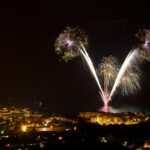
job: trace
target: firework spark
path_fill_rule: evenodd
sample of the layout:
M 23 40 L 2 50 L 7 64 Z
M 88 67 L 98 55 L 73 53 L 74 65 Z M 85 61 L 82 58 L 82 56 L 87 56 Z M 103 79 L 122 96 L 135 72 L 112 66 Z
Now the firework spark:
M 115 57 L 111 56 L 107 57 L 103 57 L 102 61 L 101 62 L 98 66 L 97 73 L 103 84 L 103 88 L 106 93 L 109 92 L 109 91 L 113 84 L 118 72 L 119 68 L 118 61 Z
M 121 87 L 121 91 L 123 95 L 129 95 L 131 92 L 131 94 L 135 94 L 137 91 L 141 89 L 140 82 L 141 71 L 140 71 L 139 67 L 138 67 L 134 65 L 132 66 L 133 65 L 129 66 L 129 68 L 127 69 L 122 77 L 121 82 L 120 80 Z
M 111 100 L 111 99 L 113 95 L 116 90 L 116 89 L 119 85 L 121 82 L 122 77 L 123 79 L 124 74 L 129 67 L 131 64 L 132 66 L 132 62 L 134 64 L 137 58 L 139 53 L 138 54 L 139 49 L 135 49 L 131 51 L 130 51 L 122 65 L 117 76 L 112 89 L 111 91 L 108 99 Z

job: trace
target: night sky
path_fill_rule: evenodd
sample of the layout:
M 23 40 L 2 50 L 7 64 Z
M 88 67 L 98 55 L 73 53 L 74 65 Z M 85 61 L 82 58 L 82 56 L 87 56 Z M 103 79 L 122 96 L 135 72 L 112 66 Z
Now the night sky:
M 93 61 L 95 66 L 97 66 L 103 56 L 113 55 L 117 57 L 121 63 L 122 63 L 128 53 L 133 46 L 136 45 L 135 34 L 139 29 L 150 28 L 150 20 L 149 5 L 144 1 L 140 1 L 134 4 L 119 2 L 121 3 L 104 3 L 92 0 L 88 2 L 66 1 L 52 3 L 41 2 L 26 2 L 14 3 L 14 0 L 10 3 L 4 3 L 0 5 L 0 104 L 6 104 L 10 101 L 15 105 L 23 107 L 27 107 L 34 104 L 34 100 L 42 100 L 44 105 L 48 107 L 49 111 L 54 112 L 92 110 L 97 109 L 102 103 L 101 99 L 99 95 L 97 85 L 88 69 L 85 68 L 80 57 L 74 59 L 67 63 L 59 61 L 59 56 L 55 53 L 54 48 L 55 39 L 63 31 L 66 26 L 76 27 L 77 26 L 85 29 L 89 37 L 89 47 L 88 52 Z M 137 105 L 141 106 L 145 105 L 150 106 L 150 81 L 149 79 L 150 71 L 149 63 L 142 64 L 142 90 L 137 94 L 133 96 L 123 97 L 119 94 L 116 93 L 113 98 L 112 105 L 128 104 L 129 105 Z

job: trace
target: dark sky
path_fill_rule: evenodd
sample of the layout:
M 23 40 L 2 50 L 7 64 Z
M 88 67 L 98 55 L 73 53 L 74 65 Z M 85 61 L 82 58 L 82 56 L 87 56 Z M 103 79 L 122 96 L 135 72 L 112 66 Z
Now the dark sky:
M 90 46 L 88 51 L 96 67 L 103 56 L 114 55 L 122 62 L 131 48 L 136 44 L 134 35 L 139 29 L 146 28 L 150 28 L 150 22 L 149 7 L 145 0 L 139 1 L 133 4 L 121 2 L 117 3 L 112 2 L 104 3 L 93 0 L 88 2 L 69 1 L 55 2 L 31 2 L 21 1 L 16 3 L 13 1 L 10 3 L 6 2 L 0 5 L 0 86 L 0 103 L 7 103 L 9 98 L 15 104 L 22 106 L 29 106 L 29 104 L 33 104 L 35 100 L 43 100 L 50 111 L 67 111 L 88 110 L 98 108 L 101 103 L 101 98 L 99 97 L 98 88 L 96 84 L 88 70 L 84 68 L 80 56 L 67 63 L 63 62 L 59 62 L 59 56 L 57 56 L 54 50 L 54 44 L 55 40 L 61 31 L 67 26 L 79 27 L 84 28 L 89 36 Z M 148 62 L 142 66 L 143 73 L 142 86 L 142 90 L 136 95 L 128 97 L 123 97 L 118 94 L 114 95 L 113 103 L 115 104 L 125 103 L 142 105 L 146 103 L 149 104 L 150 95 L 149 92 L 150 84 L 149 75 L 150 75 Z

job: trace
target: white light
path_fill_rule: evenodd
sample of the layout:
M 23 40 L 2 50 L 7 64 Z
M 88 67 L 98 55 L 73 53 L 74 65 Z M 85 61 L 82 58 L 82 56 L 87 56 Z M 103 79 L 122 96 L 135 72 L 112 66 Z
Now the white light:
M 76 131 L 77 129 L 76 125 L 73 129 Z
M 58 139 L 61 140 L 62 140 L 62 136 L 59 136 Z

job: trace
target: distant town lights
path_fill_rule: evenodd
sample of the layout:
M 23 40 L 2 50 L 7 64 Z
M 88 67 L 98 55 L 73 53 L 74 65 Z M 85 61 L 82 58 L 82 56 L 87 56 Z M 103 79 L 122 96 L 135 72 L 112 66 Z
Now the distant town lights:
M 24 132 L 28 131 L 27 130 L 27 126 L 26 125 L 22 125 L 21 127 L 21 131 Z

